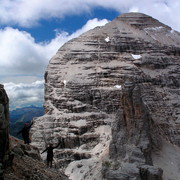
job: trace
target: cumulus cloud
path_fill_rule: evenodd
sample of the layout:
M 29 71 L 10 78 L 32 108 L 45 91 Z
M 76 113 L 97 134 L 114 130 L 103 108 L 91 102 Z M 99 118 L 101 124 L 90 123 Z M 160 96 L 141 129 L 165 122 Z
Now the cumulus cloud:
M 78 36 L 88 30 L 100 25 L 104 25 L 108 22 L 106 19 L 102 20 L 94 19 L 88 21 L 82 28 L 71 34 L 66 32 L 62 32 L 57 29 L 55 38 L 47 42 L 36 43 L 35 39 L 27 32 L 18 30 L 11 27 L 7 27 L 3 29 L 0 29 L 0 48 L 1 52 L 0 61 L 0 81 L 3 82 L 10 98 L 11 106 L 12 107 L 22 106 L 28 103 L 30 104 L 42 102 L 43 100 L 43 81 L 36 81 L 38 80 L 42 80 L 43 75 L 49 60 L 65 42 Z M 45 20 L 53 18 L 63 18 L 68 15 L 75 15 L 85 13 L 91 13 L 92 9 L 97 7 L 101 7 L 109 9 L 114 9 L 120 13 L 131 12 L 141 12 L 149 15 L 170 26 L 174 29 L 180 31 L 180 24 L 178 23 L 180 20 L 180 1 L 170 0 L 143 0 L 143 2 L 139 0 L 95 0 L 60 0 L 17 0 L 0 0 L 0 24 L 5 26 L 18 25 L 24 27 L 31 27 L 37 25 L 41 20 Z M 6 83 L 13 79 L 11 83 Z M 19 83 L 21 81 L 24 83 Z
M 39 19 L 45 19 L 55 17 L 61 18 L 65 15 L 70 14 L 74 14 L 81 13 L 85 11 L 89 10 L 89 8 L 86 3 L 83 3 L 83 0 L 78 1 L 72 0 L 60 0 L 62 1 L 54 0 L 33 0 L 29 1 L 25 0 L 18 1 L 20 0 L 0 0 L 1 5 L 0 8 L 0 22 L 3 23 L 14 23 L 18 24 L 22 26 L 29 26 L 33 25 L 37 23 Z
M 4 86 L 10 100 L 10 105 L 11 109 L 13 109 L 19 107 L 23 107 L 29 105 L 42 105 L 44 97 L 43 90 L 44 85 L 44 81 L 37 81 L 30 84 L 21 83 L 17 84 L 11 82 L 9 83 L 5 83 Z
M 21 74 L 30 74 L 38 73 L 36 72 L 42 73 L 45 67 L 47 59 L 43 46 L 40 44 L 36 44 L 34 39 L 29 33 L 8 27 L 0 31 L 0 46 L 1 50 L 0 63 L 0 74 L 16 74 L 17 72 Z M 7 71 L 8 68 L 8 73 Z
M 60 32 L 62 31 L 57 29 L 55 30 L 56 32 L 56 38 L 52 40 L 53 41 L 49 44 L 48 48 L 53 46 L 58 42 L 60 42 L 61 46 L 66 42 L 72 39 L 77 37 L 85 32 L 98 26 L 103 26 L 108 23 L 108 20 L 106 19 L 99 20 L 96 18 L 95 18 L 91 20 L 88 20 L 86 24 L 80 29 L 79 29 L 75 32 L 71 34 L 69 34 L 66 32 Z
M 25 0 L 0 0 L 0 24 L 17 24 L 21 26 L 29 26 L 36 25 L 39 21 L 43 19 L 54 18 L 62 18 L 67 15 L 72 15 L 79 14 L 85 12 L 89 12 L 95 7 L 99 7 L 110 8 L 122 13 L 131 11 L 142 12 L 152 16 L 175 29 L 180 31 L 180 26 L 179 21 L 180 13 L 179 8 L 180 10 L 180 1 L 170 0 L 143 0 L 143 2 L 139 0 L 125 0 L 127 1 L 121 0 L 85 0 L 87 1 L 81 0 L 60 0 L 62 1 L 54 0 L 33 0 L 29 1 Z
M 8 27 L 0 31 L 0 46 L 1 50 L 0 63 L 0 79 L 1 83 L 4 82 L 4 85 L 10 99 L 10 105 L 11 109 L 25 106 L 33 104 L 34 105 L 42 105 L 43 101 L 44 93 L 44 87 L 43 85 L 44 81 L 37 81 L 37 79 L 42 79 L 47 65 L 49 60 L 63 44 L 69 40 L 78 36 L 86 31 L 95 27 L 104 25 L 109 21 L 105 20 L 92 19 L 87 22 L 82 28 L 71 34 L 70 34 L 56 30 L 56 37 L 49 42 L 36 43 L 33 37 L 29 33 Z M 9 83 L 10 79 L 13 81 Z M 21 81 L 22 83 L 18 83 Z
M 139 1 L 138 1 L 135 3 L 130 7 L 129 6 L 129 11 L 136 12 L 142 12 L 151 16 L 168 25 L 174 29 L 180 31 L 180 24 L 176 22 L 179 22 L 180 20 L 180 10 L 179 12 L 180 6 L 180 1 L 175 1 L 177 2 L 170 0 L 155 0 L 147 1 L 149 0 L 144 0 L 144 2 L 143 3 Z
M 67 32 L 61 32 L 57 31 L 55 38 L 48 42 L 36 43 L 33 37 L 29 33 L 8 27 L 0 30 L 0 46 L 1 50 L 0 63 L 0 75 L 12 75 L 16 74 L 23 75 L 23 74 L 30 75 L 42 75 L 44 72 L 49 60 L 63 44 L 69 40 L 78 36 L 86 31 L 95 27 L 104 25 L 109 21 L 105 20 L 92 19 L 87 22 L 83 27 L 72 34 L 68 34 Z

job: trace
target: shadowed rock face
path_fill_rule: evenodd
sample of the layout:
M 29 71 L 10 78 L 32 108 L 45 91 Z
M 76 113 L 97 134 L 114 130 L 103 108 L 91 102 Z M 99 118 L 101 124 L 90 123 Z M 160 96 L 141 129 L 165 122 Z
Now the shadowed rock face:
M 138 13 L 130 13 L 117 17 L 116 19 L 102 27 L 95 28 L 70 41 L 60 48 L 55 56 L 51 59 L 45 74 L 45 115 L 35 120 L 35 124 L 32 131 L 32 136 L 33 144 L 43 149 L 46 143 L 53 142 L 54 144 L 61 140 L 61 148 L 57 149 L 55 153 L 56 163 L 59 168 L 63 168 L 68 176 L 74 180 L 79 179 L 94 180 L 103 178 L 99 172 L 103 169 L 103 176 L 107 179 L 114 179 L 152 180 L 153 178 L 159 180 L 162 178 L 162 169 L 154 167 L 154 161 L 152 155 L 155 150 L 160 152 L 162 140 L 166 140 L 180 148 L 180 134 L 179 130 L 180 124 L 179 97 L 180 78 L 179 74 L 180 44 L 180 34 L 169 27 L 146 15 Z
M 109 180 L 114 179 L 120 180 L 125 178 L 130 179 L 143 180 L 147 179 L 152 180 L 153 178 L 157 180 L 162 180 L 162 169 L 153 166 L 153 162 L 151 156 L 152 151 L 154 146 L 160 146 L 160 138 L 158 134 L 154 140 L 152 136 L 156 133 L 155 131 L 156 127 L 155 127 L 147 108 L 143 102 L 141 95 L 140 87 L 132 82 L 125 82 L 122 92 L 122 105 L 123 109 L 120 109 L 117 114 L 116 119 L 112 128 L 112 140 L 110 146 L 110 159 L 116 164 L 116 168 L 109 168 L 109 171 L 106 167 L 104 170 L 104 174 L 105 178 Z
M 9 148 L 9 101 L 6 93 L 4 89 L 4 86 L 0 84 L 0 178 L 3 179 L 3 173 L 2 169 L 4 165 L 8 158 Z
M 4 89 L 3 85 L 0 85 L 0 162 L 4 162 L 5 158 L 5 155 L 7 155 L 9 148 L 9 101 L 6 93 Z

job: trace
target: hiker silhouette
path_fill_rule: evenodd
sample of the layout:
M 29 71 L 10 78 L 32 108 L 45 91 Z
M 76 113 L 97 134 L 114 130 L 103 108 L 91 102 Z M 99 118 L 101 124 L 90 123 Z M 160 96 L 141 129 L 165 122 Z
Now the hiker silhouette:
M 30 129 L 33 124 L 33 123 L 32 121 L 30 125 L 27 124 L 29 123 L 24 123 L 24 127 L 17 133 L 17 135 L 21 133 L 24 141 L 24 144 L 29 144 L 30 142 L 29 133 Z
M 47 167 L 52 167 L 53 156 L 54 156 L 53 150 L 59 146 L 61 142 L 59 141 L 57 145 L 53 147 L 52 143 L 51 142 L 48 146 L 41 154 L 47 151 L 47 158 L 46 159 L 47 163 Z

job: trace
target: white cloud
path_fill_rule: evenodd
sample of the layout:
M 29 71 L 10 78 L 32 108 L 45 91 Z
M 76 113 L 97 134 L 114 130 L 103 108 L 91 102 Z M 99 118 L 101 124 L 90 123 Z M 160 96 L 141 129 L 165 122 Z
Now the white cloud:
M 179 12 L 180 6 L 180 1 L 166 0 L 167 1 L 163 0 L 144 0 L 143 4 L 141 1 L 137 1 L 133 6 L 129 7 L 129 11 L 141 12 L 151 16 L 156 19 L 157 19 L 161 22 L 171 27 L 176 30 L 180 31 L 180 24 L 178 23 L 180 20 L 180 10 Z
M 17 84 L 11 82 L 9 83 L 5 83 L 4 86 L 10 100 L 10 106 L 13 110 L 13 108 L 21 107 L 29 105 L 42 105 L 44 97 L 44 91 L 43 89 L 44 85 L 44 81 L 37 81 L 30 84 L 21 83 Z
M 69 40 L 78 36 L 86 31 L 95 27 L 104 25 L 109 21 L 105 20 L 92 19 L 87 22 L 83 27 L 72 34 L 69 35 L 67 32 L 57 32 L 56 37 L 49 42 L 43 43 L 36 43 L 33 37 L 29 33 L 8 27 L 3 30 L 0 30 L 0 47 L 1 51 L 0 62 L 0 79 L 1 83 L 4 82 L 5 88 L 7 92 L 10 99 L 10 104 L 11 108 L 15 108 L 33 104 L 34 105 L 42 105 L 44 96 L 43 92 L 44 92 L 43 81 L 37 81 L 37 79 L 42 79 L 47 65 L 49 60 L 63 44 Z M 9 83 L 10 79 L 13 81 Z M 18 83 L 21 81 L 22 83 Z
M 0 22 L 3 23 L 14 23 L 18 24 L 22 26 L 30 26 L 37 23 L 39 19 L 45 19 L 53 17 L 63 17 L 64 15 L 71 14 L 75 14 L 80 13 L 84 11 L 87 11 L 89 8 L 85 2 L 84 4 L 82 0 L 75 2 L 77 1 L 71 0 L 60 0 L 62 1 L 56 0 L 29 0 L 31 1 L 25 0 L 0 0 L 0 5 L 1 3 L 0 10 Z
M 88 30 L 93 28 L 99 25 L 103 25 L 107 23 L 106 19 L 102 20 L 94 19 L 88 21 L 83 27 L 72 34 L 70 34 L 56 30 L 56 37 L 48 42 L 36 43 L 34 38 L 29 33 L 9 27 L 4 28 L 6 29 L 0 29 L 0 49 L 1 53 L 0 60 L 0 83 L 5 83 L 5 86 L 9 94 L 11 101 L 11 106 L 15 107 L 17 104 L 22 105 L 28 103 L 36 103 L 42 101 L 43 97 L 43 86 L 38 86 L 35 82 L 42 79 L 44 72 L 49 60 L 65 42 L 80 35 Z M 98 7 L 103 7 L 109 9 L 114 9 L 120 13 L 131 12 L 141 12 L 149 15 L 170 26 L 174 29 L 180 31 L 180 10 L 180 1 L 170 0 L 142 0 L 144 1 L 136 0 L 94 0 L 43 0 L 0 0 L 0 24 L 11 26 L 13 24 L 26 27 L 30 27 L 38 24 L 42 19 L 59 18 L 63 18 L 68 15 L 80 14 L 86 12 L 90 13 L 93 8 Z M 13 83 L 6 83 L 11 81 L 11 78 Z M 23 83 L 19 83 L 21 80 Z M 15 83 L 16 78 L 16 85 Z
M 0 62 L 0 75 L 24 75 L 22 74 L 31 75 L 35 75 L 35 76 L 44 74 L 47 65 L 49 60 L 57 51 L 63 44 L 69 40 L 78 36 L 88 30 L 93 28 L 97 26 L 101 26 L 107 23 L 109 21 L 105 20 L 92 19 L 87 22 L 83 27 L 72 34 L 68 34 L 67 32 L 57 32 L 56 37 L 49 42 L 36 43 L 33 37 L 29 33 L 8 27 L 0 31 L 0 47 L 1 51 Z
M 20 74 L 32 74 L 37 73 L 35 74 L 40 74 L 44 71 L 46 64 L 47 58 L 42 45 L 38 44 L 35 43 L 34 39 L 31 35 L 26 32 L 15 29 L 9 27 L 2 30 L 0 30 L 0 47 L 1 51 L 0 62 L 0 74 L 16 74 L 17 72 Z
M 83 33 L 88 31 L 89 30 L 94 28 L 98 26 L 104 26 L 107 22 L 108 24 L 108 20 L 107 19 L 99 20 L 96 18 L 93 19 L 88 21 L 87 22 L 81 29 L 80 29 L 75 32 L 69 36 L 66 36 L 66 41 L 77 37 Z
M 175 29 L 180 31 L 180 24 L 178 23 L 180 20 L 180 1 L 170 0 L 143 0 L 143 2 L 139 0 L 125 0 L 127 1 L 121 0 L 85 0 L 87 1 L 81 0 L 60 0 L 62 1 L 56 0 L 29 0 L 31 1 L 25 0 L 0 0 L 0 24 L 17 24 L 21 26 L 31 26 L 36 24 L 42 19 L 46 19 L 54 17 L 57 18 L 62 18 L 67 15 L 71 15 L 80 14 L 84 12 L 89 12 L 95 7 L 99 7 L 110 8 L 118 11 L 122 13 L 131 11 L 136 12 L 142 12 L 152 16 Z

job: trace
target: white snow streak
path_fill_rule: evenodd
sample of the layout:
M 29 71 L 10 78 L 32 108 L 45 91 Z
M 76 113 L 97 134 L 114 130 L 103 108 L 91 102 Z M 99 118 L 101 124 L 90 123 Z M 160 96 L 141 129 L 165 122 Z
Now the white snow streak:
M 118 89 L 122 89 L 122 86 L 120 85 L 115 85 L 114 87 Z
M 143 56 L 140 55 L 137 55 L 131 54 L 134 59 L 139 59 Z
M 106 40 L 104 41 L 109 42 L 110 40 L 110 38 L 108 37 L 104 39 Z

